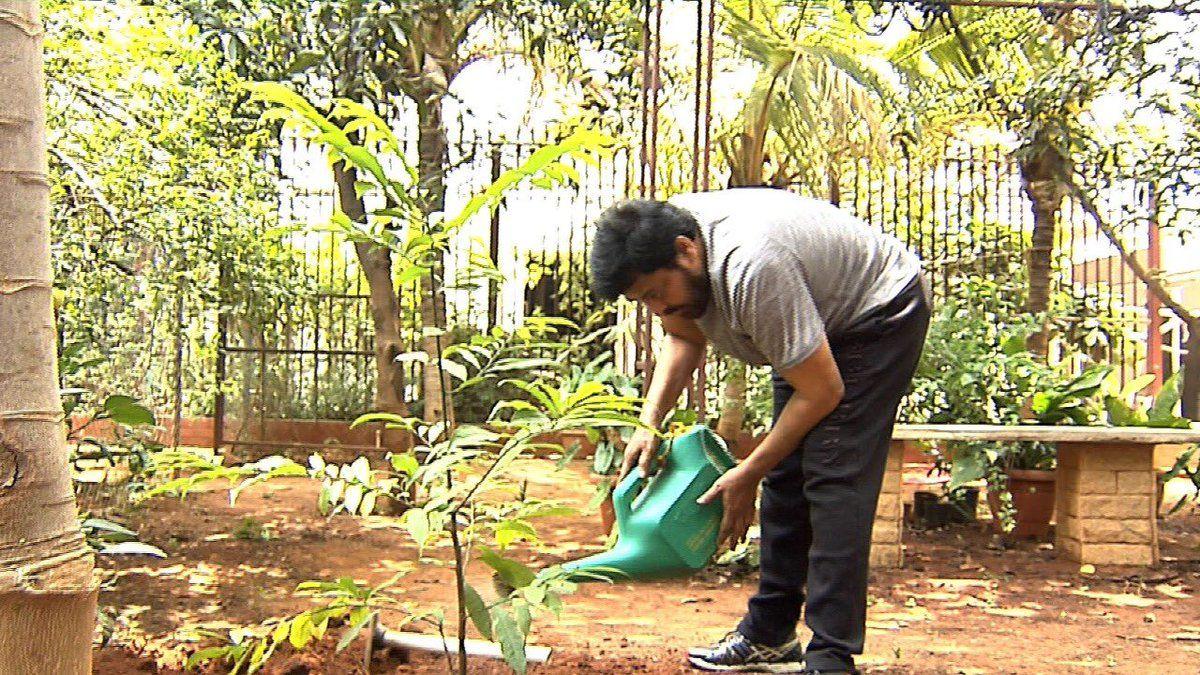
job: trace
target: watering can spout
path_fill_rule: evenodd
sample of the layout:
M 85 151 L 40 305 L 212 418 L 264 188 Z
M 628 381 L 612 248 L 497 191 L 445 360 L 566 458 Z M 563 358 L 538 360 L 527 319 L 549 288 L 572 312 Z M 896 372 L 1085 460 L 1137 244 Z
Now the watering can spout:
M 720 438 L 705 426 L 697 425 L 686 433 L 670 440 L 662 470 L 648 480 L 635 471 L 626 476 L 612 494 L 619 539 L 609 551 L 565 564 L 562 569 L 573 573 L 570 577 L 574 582 L 607 579 L 611 581 L 647 579 L 685 575 L 703 568 L 716 551 L 716 538 L 723 512 L 720 500 L 707 504 L 697 504 L 696 499 L 710 489 L 716 479 L 735 464 Z

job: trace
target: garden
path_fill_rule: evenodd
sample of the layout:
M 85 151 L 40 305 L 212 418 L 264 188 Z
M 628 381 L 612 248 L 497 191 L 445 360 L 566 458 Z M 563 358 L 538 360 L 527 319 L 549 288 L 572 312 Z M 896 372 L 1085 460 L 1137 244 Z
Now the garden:
M 741 618 L 759 580 L 759 529 L 670 576 L 648 579 L 573 563 L 614 548 L 631 516 L 619 475 L 626 442 L 641 428 L 682 449 L 702 426 L 737 460 L 750 455 L 772 425 L 772 373 L 709 350 L 678 406 L 657 429 L 639 417 L 664 330 L 640 303 L 602 303 L 591 293 L 589 246 L 604 208 L 623 199 L 762 185 L 828 201 L 898 239 L 921 258 L 934 310 L 918 371 L 900 407 L 872 536 L 864 673 L 1195 672 L 1200 656 L 1200 266 L 1195 186 L 1200 177 L 1200 62 L 1195 1 L 1070 3 L 1015 0 L 164 0 L 0 0 L 0 650 L 0 673 L 688 673 L 687 648 L 716 642 Z M 726 468 L 706 444 L 707 471 Z

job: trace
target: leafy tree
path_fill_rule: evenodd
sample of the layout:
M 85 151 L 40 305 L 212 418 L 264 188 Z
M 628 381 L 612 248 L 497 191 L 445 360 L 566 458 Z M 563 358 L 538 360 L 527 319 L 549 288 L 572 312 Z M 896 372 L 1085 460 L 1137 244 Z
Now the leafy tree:
M 888 155 L 891 138 L 887 123 L 894 122 L 903 92 L 878 43 L 864 34 L 854 23 L 850 14 L 835 0 L 826 0 L 792 5 L 776 0 L 743 0 L 723 4 L 725 28 L 738 55 L 754 64 L 756 71 L 754 84 L 741 110 L 719 141 L 731 171 L 730 186 L 771 184 L 780 187 L 803 181 L 816 194 L 828 193 L 832 201 L 838 202 L 838 182 L 845 159 Z M 768 162 L 774 173 L 765 176 Z
M 229 60 L 246 79 L 303 82 L 311 99 L 324 98 L 323 110 L 333 112 L 329 102 L 340 97 L 364 104 L 390 123 L 400 119 L 404 101 L 415 107 L 417 122 L 417 182 L 421 190 L 420 208 L 427 217 L 445 210 L 445 176 L 450 167 L 444 104 L 457 77 L 474 61 L 515 54 L 541 65 L 552 64 L 564 79 L 579 73 L 578 50 L 587 45 L 600 50 L 631 45 L 636 16 L 627 3 L 611 0 L 481 2 L 473 0 L 420 0 L 414 3 L 385 0 L 186 0 L 181 2 L 225 49 Z M 386 247 L 358 244 L 357 253 L 370 288 L 378 355 L 377 409 L 404 413 L 403 374 L 395 360 L 402 349 L 394 257 Z M 363 176 L 349 163 L 333 164 L 341 211 L 354 223 L 363 223 L 369 210 L 358 185 Z M 423 348 L 430 357 L 423 376 L 426 421 L 442 418 L 443 393 L 450 383 L 432 365 L 438 339 L 426 331 Z M 422 277 L 421 314 L 426 328 L 445 323 L 445 301 L 426 275 Z M 358 139 L 359 129 L 350 129 L 350 139 Z
M 215 389 L 208 363 L 215 355 L 214 326 L 202 310 L 222 302 L 238 305 L 253 323 L 266 319 L 272 299 L 297 293 L 297 252 L 276 237 L 264 236 L 276 214 L 276 186 L 268 162 L 272 137 L 236 115 L 235 74 L 220 63 L 220 54 L 200 38 L 197 27 L 162 9 L 125 0 L 112 3 L 79 3 L 46 1 L 48 121 L 55 273 L 64 282 L 58 309 L 66 341 L 85 345 L 81 358 L 103 358 L 85 373 L 73 374 L 70 382 L 106 392 L 134 393 L 145 399 L 167 389 L 172 364 L 158 357 L 179 331 L 194 357 L 184 363 L 185 396 L 194 414 L 209 411 Z

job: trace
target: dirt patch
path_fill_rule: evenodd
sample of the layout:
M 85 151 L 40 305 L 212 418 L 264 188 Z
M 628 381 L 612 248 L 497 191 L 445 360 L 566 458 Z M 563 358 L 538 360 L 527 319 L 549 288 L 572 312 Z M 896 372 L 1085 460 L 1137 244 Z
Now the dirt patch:
M 1160 524 L 1164 564 L 1154 569 L 1099 566 L 1094 574 L 1085 574 L 1047 545 L 1030 542 L 1008 550 L 993 550 L 987 529 L 976 524 L 907 534 L 906 568 L 872 573 L 867 648 L 859 663 L 868 671 L 904 673 L 995 673 L 1063 672 L 1194 673 L 1200 660 L 1200 642 L 1186 637 L 1200 632 L 1200 515 L 1191 509 Z M 411 566 L 401 585 L 403 598 L 421 607 L 452 607 L 453 577 L 449 547 L 431 547 L 421 557 L 389 517 L 323 519 L 315 510 L 317 487 L 302 479 L 251 489 L 232 507 L 224 492 L 197 493 L 183 502 L 163 498 L 129 513 L 124 520 L 171 556 L 164 560 L 102 558 L 106 579 L 101 601 L 117 620 L 115 646 L 98 651 L 96 673 L 172 672 L 202 642 L 201 629 L 216 631 L 298 611 L 311 605 L 291 593 L 301 580 L 347 576 L 376 584 Z M 584 585 L 560 615 L 536 618 L 530 643 L 553 647 L 551 663 L 530 670 L 541 673 L 686 673 L 682 658 L 687 647 L 717 639 L 736 624 L 756 583 L 754 571 L 720 568 L 690 579 L 648 583 Z M 517 557 L 535 568 L 592 553 L 605 547 L 597 514 L 547 518 L 540 523 L 541 546 L 518 545 Z M 528 461 L 517 470 L 528 479 L 527 497 L 558 500 L 581 508 L 591 495 L 583 462 L 557 473 L 548 461 Z M 361 673 L 361 644 L 336 654 L 334 637 L 301 654 L 279 655 L 266 672 Z M 391 653 L 378 656 L 371 672 L 434 673 L 448 670 L 442 657 Z M 490 588 L 490 568 L 473 563 L 467 579 L 482 592 Z M 471 673 L 507 673 L 500 663 L 475 660 Z M 385 625 L 400 617 L 384 615 Z

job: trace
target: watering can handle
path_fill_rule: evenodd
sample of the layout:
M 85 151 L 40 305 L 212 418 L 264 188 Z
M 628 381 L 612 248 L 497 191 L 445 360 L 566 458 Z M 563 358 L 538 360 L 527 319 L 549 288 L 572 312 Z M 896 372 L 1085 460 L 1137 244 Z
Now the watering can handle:
M 612 499 L 616 518 L 618 523 L 624 523 L 629 519 L 632 509 L 632 503 L 636 497 L 641 486 L 644 482 L 640 468 L 635 467 L 618 485 L 613 492 Z

